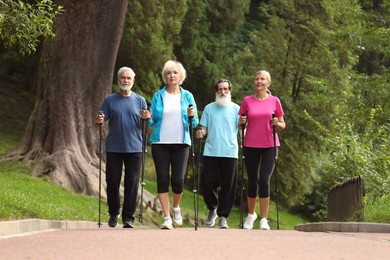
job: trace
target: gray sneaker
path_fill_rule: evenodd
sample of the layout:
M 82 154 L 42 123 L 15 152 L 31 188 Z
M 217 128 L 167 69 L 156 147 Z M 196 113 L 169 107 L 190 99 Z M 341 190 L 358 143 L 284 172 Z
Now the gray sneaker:
M 225 217 L 221 217 L 219 221 L 219 228 L 223 229 L 227 229 L 229 228 L 227 223 L 227 219 Z
M 206 226 L 209 227 L 213 227 L 215 225 L 215 221 L 218 216 L 217 215 L 216 210 L 210 210 L 206 221 Z

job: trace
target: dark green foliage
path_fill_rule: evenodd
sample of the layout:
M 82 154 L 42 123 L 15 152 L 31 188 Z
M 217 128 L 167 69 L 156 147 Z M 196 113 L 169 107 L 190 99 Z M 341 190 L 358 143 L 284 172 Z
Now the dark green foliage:
M 159 88 L 162 83 L 160 75 L 162 69 L 165 62 L 170 59 L 175 59 L 172 47 L 180 41 L 179 34 L 182 26 L 183 18 L 187 11 L 187 6 L 186 1 L 176 1 L 168 0 L 160 1 L 156 0 L 144 1 L 140 0 L 129 2 L 125 28 L 117 60 L 117 68 L 124 66 L 130 66 L 135 71 L 136 75 L 135 91 L 146 96 L 148 101 L 150 101 L 152 94 Z
M 243 22 L 244 15 L 248 7 L 248 1 L 235 1 L 231 0 L 219 1 L 194 1 L 190 0 L 188 3 L 189 9 L 184 20 L 183 27 L 180 36 L 183 43 L 179 46 L 175 46 L 175 52 L 178 59 L 182 61 L 187 70 L 189 75 L 188 79 L 185 83 L 185 87 L 194 93 L 202 93 L 202 95 L 198 95 L 196 99 L 199 107 L 202 108 L 208 103 L 214 100 L 215 95 L 212 87 L 215 81 L 221 78 L 226 78 L 232 80 L 233 85 L 241 83 L 233 81 L 240 72 L 242 64 L 236 61 L 237 50 L 236 47 L 238 41 L 237 36 L 238 28 Z

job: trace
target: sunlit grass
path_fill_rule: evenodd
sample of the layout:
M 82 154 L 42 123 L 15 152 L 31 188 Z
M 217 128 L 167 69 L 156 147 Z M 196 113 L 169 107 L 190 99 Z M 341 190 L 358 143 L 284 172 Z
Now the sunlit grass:
M 59 186 L 46 182 L 41 179 L 29 176 L 29 166 L 21 162 L 9 161 L 0 161 L 0 219 L 5 220 L 36 218 L 54 220 L 83 220 L 98 221 L 98 199 L 83 195 L 75 194 Z M 102 202 L 102 212 L 107 212 L 107 207 Z

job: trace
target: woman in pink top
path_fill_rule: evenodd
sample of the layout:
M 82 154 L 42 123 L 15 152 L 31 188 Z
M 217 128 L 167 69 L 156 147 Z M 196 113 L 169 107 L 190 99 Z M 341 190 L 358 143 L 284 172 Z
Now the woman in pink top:
M 255 94 L 245 97 L 241 104 L 239 112 L 240 117 L 239 126 L 241 128 L 243 124 L 247 123 L 243 146 L 245 159 L 245 164 L 248 177 L 248 192 L 247 196 L 248 204 L 248 215 L 243 227 L 246 229 L 252 229 L 254 221 L 258 218 L 255 211 L 257 194 L 259 196 L 260 210 L 260 229 L 265 230 L 270 230 L 267 218 L 268 214 L 270 195 L 270 179 L 275 166 L 273 126 L 278 130 L 283 130 L 286 125 L 283 118 L 284 114 L 280 100 L 276 97 L 272 95 L 268 89 L 271 84 L 271 77 L 268 71 L 261 70 L 256 73 L 254 82 Z M 276 134 L 276 147 L 280 146 L 278 137 Z

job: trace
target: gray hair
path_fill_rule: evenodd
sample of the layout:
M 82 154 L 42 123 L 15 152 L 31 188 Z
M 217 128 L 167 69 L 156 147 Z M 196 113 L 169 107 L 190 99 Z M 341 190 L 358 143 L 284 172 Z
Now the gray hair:
M 122 67 L 118 70 L 117 74 L 118 78 L 118 81 L 122 75 L 125 71 L 129 71 L 132 77 L 134 78 L 136 74 L 135 73 L 131 68 L 127 67 Z
M 220 83 L 226 83 L 224 82 L 228 83 L 228 88 L 231 93 L 232 89 L 232 84 L 229 80 L 225 79 L 221 79 L 215 82 L 217 83 L 214 84 L 214 88 L 215 92 L 218 92 L 218 88 Z

